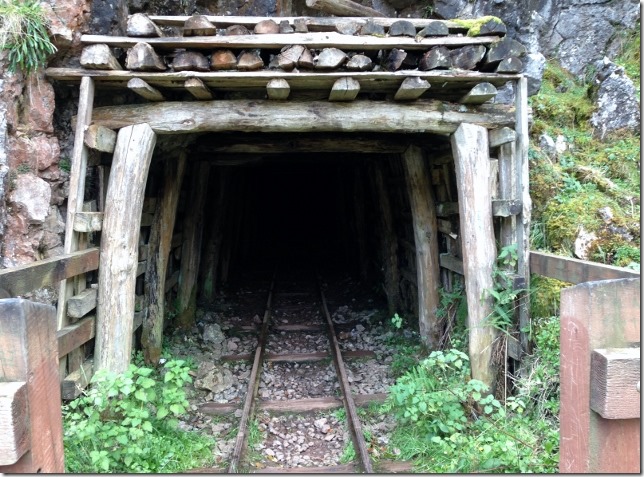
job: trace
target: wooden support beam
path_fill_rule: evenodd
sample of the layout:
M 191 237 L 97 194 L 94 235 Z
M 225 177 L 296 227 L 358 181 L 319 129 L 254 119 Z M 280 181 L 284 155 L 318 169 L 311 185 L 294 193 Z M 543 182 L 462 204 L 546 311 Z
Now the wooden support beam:
M 498 156 L 499 171 L 498 178 L 499 198 L 502 200 L 511 199 L 516 197 L 516 176 L 517 172 L 516 167 L 516 149 L 515 145 L 516 133 L 512 130 L 508 128 L 503 128 L 498 130 L 493 130 L 498 132 L 494 134 L 491 130 L 488 135 L 489 139 L 499 145 Z M 507 217 L 501 219 L 499 235 L 499 240 L 501 248 L 512 245 L 516 243 L 516 213 Z M 504 135 L 508 139 L 507 142 L 500 140 Z M 507 134 L 501 132 L 507 129 Z M 517 213 L 522 212 L 522 203 L 521 208 Z M 491 142 L 490 146 L 493 147 Z
M 56 335 L 56 309 L 51 306 L 18 299 L 1 299 L 0 305 L 0 348 L 2 355 L 0 370 L 0 383 L 26 383 L 26 401 L 22 399 L 23 404 L 16 402 L 23 410 L 21 417 L 28 428 L 24 433 L 18 430 L 18 435 L 26 433 L 28 451 L 24 452 L 24 445 L 12 446 L 8 455 L 0 453 L 0 473 L 64 473 L 64 455 L 60 387 L 59 382 Z M 4 447 L 9 439 L 9 433 L 3 428 L 0 449 Z M 17 457 L 17 461 L 9 462 Z
M 386 15 L 372 8 L 360 4 L 351 0 L 306 0 L 306 6 L 312 9 L 322 11 L 326 13 L 338 16 L 353 17 L 385 17 Z
M 488 136 L 489 144 L 490 148 L 494 148 L 500 146 L 504 144 L 511 143 L 515 141 L 517 136 L 516 132 L 512 129 L 508 127 L 502 127 L 504 128 L 493 129 L 488 132 Z
M 146 264 L 144 308 L 148 309 L 143 323 L 141 342 L 146 363 L 151 364 L 157 364 L 160 359 L 164 325 L 165 307 L 166 276 L 179 196 L 186 166 L 186 154 L 182 151 L 177 160 L 167 158 L 164 165 L 164 183 L 161 198 L 158 202 L 148 243 L 151 253 Z
M 434 349 L 438 346 L 440 335 L 437 313 L 440 299 L 438 290 L 440 285 L 437 216 L 433 188 L 430 183 L 429 171 L 422 150 L 416 146 L 411 146 L 402 155 L 413 222 L 416 257 L 416 266 L 418 290 L 418 310 L 420 334 L 423 341 L 430 349 Z
M 8 292 L 10 296 L 15 297 L 69 278 L 98 268 L 99 260 L 99 248 L 93 248 L 77 252 L 57 256 L 43 260 L 16 267 L 0 270 L 0 288 Z
M 521 214 L 522 206 L 521 200 L 515 199 L 496 199 L 492 201 L 492 210 L 493 216 L 498 217 L 508 217 L 518 215 L 520 212 Z
M 210 167 L 208 163 L 202 162 L 193 166 L 190 190 L 189 210 L 185 217 L 182 228 L 185 238 L 182 249 L 181 268 L 179 280 L 179 289 L 177 297 L 178 304 L 177 309 L 177 326 L 185 328 L 189 328 L 194 324 L 196 307 L 197 277 L 201 251 L 205 201 Z
M 185 81 L 184 86 L 187 91 L 191 94 L 198 100 L 213 100 L 213 95 L 210 89 L 198 78 L 190 78 Z
M 461 275 L 465 275 L 463 265 L 463 261 L 449 253 L 440 253 L 439 260 L 440 266 Z
M 640 363 L 641 347 L 635 348 L 624 348 L 596 349 L 592 351 L 590 382 L 591 389 L 590 398 L 590 408 L 606 419 L 639 419 L 641 402 L 640 395 L 637 385 L 641 380 Z
M 497 93 L 496 87 L 490 83 L 484 82 L 485 83 L 480 83 L 475 86 L 465 95 L 461 98 L 459 102 L 463 104 L 482 104 L 491 99 L 495 97 Z
M 611 280 L 625 278 L 640 278 L 640 273 L 635 270 L 572 258 L 539 251 L 531 251 L 529 257 L 530 273 L 557 279 L 569 283 L 577 284 L 587 282 L 606 280 Z
M 167 102 L 121 106 L 112 106 L 96 108 L 93 119 L 95 123 L 111 128 L 118 129 L 131 124 L 148 123 L 153 130 L 160 134 L 171 134 L 208 131 L 291 132 L 313 131 L 318 132 L 405 132 L 431 132 L 437 134 L 452 134 L 462 122 L 472 123 L 487 128 L 500 127 L 514 123 L 514 115 L 503 105 L 483 105 L 475 108 L 462 105 L 452 105 L 437 101 L 420 100 L 407 104 L 365 101 L 359 100 L 340 105 L 330 102 L 309 101 L 305 108 L 296 103 L 267 101 L 225 100 L 227 101 Z
M 74 219 L 73 230 L 77 232 L 91 232 L 100 231 L 102 228 L 103 212 L 76 212 L 74 215 Z
M 133 78 L 128 81 L 127 86 L 130 90 L 134 92 L 140 96 L 148 100 L 158 102 L 164 101 L 165 99 L 161 92 L 155 88 L 151 86 L 146 82 L 139 78 Z
M 409 101 L 418 99 L 423 93 L 429 89 L 431 85 L 427 80 L 417 77 L 409 77 L 404 79 L 394 96 L 394 99 L 398 101 Z
M 496 376 L 496 371 L 492 361 L 492 347 L 498 333 L 485 321 L 493 309 L 492 298 L 487 291 L 493 288 L 493 271 L 496 260 L 495 238 L 492 220 L 492 201 L 487 183 L 490 172 L 489 147 L 487 139 L 487 130 L 479 126 L 463 123 L 452 136 L 451 140 L 454 157 L 458 195 L 464 273 L 468 312 L 469 352 L 473 378 L 482 381 L 493 390 Z
M 280 49 L 286 46 L 297 44 L 305 46 L 310 49 L 336 48 L 344 50 L 376 50 L 398 48 L 409 50 L 426 50 L 432 46 L 440 46 L 455 47 L 469 45 L 488 45 L 499 40 L 497 36 L 483 36 L 479 37 L 453 36 L 434 38 L 387 37 L 346 35 L 334 32 L 316 33 L 309 33 L 209 36 L 146 38 L 144 43 L 159 50 L 172 50 L 180 48 L 189 49 L 204 49 L 211 50 L 219 48 L 238 49 Z M 141 39 L 117 36 L 95 35 L 82 35 L 81 40 L 84 44 L 93 44 L 100 43 L 119 48 L 133 48 L 138 44 L 142 44 Z
M 89 288 L 68 299 L 67 313 L 71 318 L 81 318 L 91 311 L 95 309 L 97 302 L 98 291 L 94 288 Z
M 269 81 L 266 87 L 268 98 L 271 100 L 283 100 L 287 99 L 290 93 L 290 87 L 288 83 L 285 79 L 280 78 L 276 78 Z
M 91 380 L 95 371 L 92 358 L 82 363 L 79 369 L 69 374 L 62 382 L 62 398 L 65 400 L 72 400 L 80 396 Z
M 331 89 L 329 96 L 329 101 L 353 101 L 357 96 L 360 90 L 360 83 L 354 79 L 349 77 L 344 77 L 336 80 Z
M 89 316 L 56 332 L 58 344 L 58 354 L 59 358 L 78 348 L 95 336 L 95 316 Z
M 19 382 L 0 382 L 0 429 L 4 438 L 0 441 L 0 466 L 4 466 L 16 463 L 30 449 L 29 421 L 29 417 L 27 383 L 23 381 Z
M 116 141 L 116 132 L 110 129 L 97 125 L 89 125 L 85 133 L 84 139 L 84 143 L 88 148 L 107 153 L 113 153 Z
M 147 176 L 157 136 L 147 124 L 138 124 L 121 129 L 118 135 L 107 194 L 101 245 L 101 263 L 99 269 L 99 284 L 97 314 L 97 333 L 95 349 L 95 368 L 108 370 L 119 373 L 126 370 L 130 363 L 137 261 L 137 251 L 139 239 L 141 213 Z M 129 220 L 124 222 L 123 218 L 128 216 Z

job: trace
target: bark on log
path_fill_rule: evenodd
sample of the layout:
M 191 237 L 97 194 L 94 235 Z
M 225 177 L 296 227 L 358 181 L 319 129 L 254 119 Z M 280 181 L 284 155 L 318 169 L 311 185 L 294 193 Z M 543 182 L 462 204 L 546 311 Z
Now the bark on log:
M 119 373 L 126 371 L 130 361 L 135 300 L 135 292 L 138 246 L 143 199 L 148 170 L 156 141 L 156 135 L 146 123 L 123 128 L 119 132 L 112 165 L 105 206 L 100 259 L 95 354 L 95 367 Z M 127 221 L 122 217 L 129 217 Z
M 178 201 L 186 165 L 186 153 L 181 153 L 177 161 L 172 158 L 166 159 L 165 164 L 164 181 L 162 199 L 158 202 L 154 220 L 150 233 L 149 244 L 152 256 L 148 258 L 145 276 L 145 300 L 144 307 L 147 311 L 142 324 L 141 342 L 146 363 L 151 364 L 157 364 L 160 359 L 163 334 L 165 309 L 165 294 L 166 276 Z
M 416 146 L 410 146 L 403 155 L 405 174 L 409 199 L 412 215 L 416 256 L 416 267 L 418 290 L 418 302 L 419 332 L 424 343 L 431 349 L 436 349 L 439 343 L 440 337 L 439 321 L 436 313 L 440 303 L 439 292 L 440 281 L 438 239 L 438 229 L 433 189 L 430 183 L 429 172 L 421 149 Z
M 492 219 L 492 208 L 490 191 L 487 186 L 490 173 L 489 149 L 486 130 L 482 127 L 470 124 L 462 124 L 451 137 L 452 148 L 454 154 L 460 219 L 460 227 L 463 249 L 463 262 L 468 313 L 469 343 L 469 351 L 473 378 L 484 382 L 493 391 L 496 373 L 492 360 L 492 347 L 498 332 L 486 321 L 493 311 L 493 300 L 487 291 L 493 288 L 493 269 L 496 259 L 495 240 Z
M 114 130 L 132 124 L 145 122 L 150 124 L 154 131 L 161 134 L 214 131 L 283 132 L 361 131 L 382 132 L 432 132 L 438 134 L 452 134 L 462 122 L 477 124 L 490 129 L 514 125 L 514 116 L 509 108 L 502 105 L 492 104 L 469 108 L 463 105 L 453 106 L 440 101 L 420 100 L 410 104 L 405 104 L 355 101 L 341 105 L 325 102 L 308 102 L 306 108 L 287 102 L 231 100 L 226 101 L 182 102 L 164 102 L 138 105 L 99 107 L 94 110 L 94 123 Z
M 383 17 L 387 16 L 378 11 L 349 0 L 306 0 L 306 6 L 315 10 L 319 10 L 336 16 L 355 17 Z

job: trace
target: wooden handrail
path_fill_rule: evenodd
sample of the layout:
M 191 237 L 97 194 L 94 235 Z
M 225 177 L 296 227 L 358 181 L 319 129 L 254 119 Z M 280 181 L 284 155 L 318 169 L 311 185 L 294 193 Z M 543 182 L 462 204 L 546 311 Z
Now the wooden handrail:
M 62 255 L 16 267 L 0 270 L 0 288 L 6 291 L 13 297 L 50 285 L 62 280 L 90 271 L 98 269 L 99 263 L 99 247 Z
M 568 283 L 577 284 L 591 281 L 595 281 L 628 278 L 640 278 L 640 273 L 634 270 L 561 256 L 543 252 L 531 251 L 529 264 L 531 273 L 560 280 Z

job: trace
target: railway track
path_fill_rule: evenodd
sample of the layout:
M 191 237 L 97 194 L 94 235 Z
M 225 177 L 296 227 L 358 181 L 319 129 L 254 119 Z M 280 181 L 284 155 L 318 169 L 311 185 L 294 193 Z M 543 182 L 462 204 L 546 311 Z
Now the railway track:
M 279 278 L 274 272 L 266 294 L 263 316 L 260 321 L 256 316 L 254 325 L 242 325 L 240 332 L 257 332 L 257 344 L 255 352 L 222 357 L 226 360 L 253 360 L 245 396 L 240 403 L 205 403 L 200 410 L 205 414 L 230 415 L 241 410 L 234 446 L 226 468 L 219 470 L 229 473 L 287 473 L 346 473 L 403 472 L 411 470 L 411 466 L 400 462 L 380 462 L 374 467 L 357 408 L 375 402 L 382 402 L 386 397 L 385 393 L 369 394 L 353 394 L 345 359 L 374 358 L 375 352 L 367 350 L 342 351 L 339 338 L 347 327 L 333 322 L 320 277 L 312 274 L 299 276 L 289 275 L 288 280 Z M 299 429 L 314 429 L 318 445 L 327 446 L 337 454 L 351 442 L 355 453 L 355 460 L 347 464 L 324 465 L 321 461 L 305 457 L 295 465 L 269 449 L 259 463 L 257 453 L 247 447 L 252 424 L 259 421 L 267 432 L 281 438 L 285 446 L 289 445 L 289 434 Z M 293 452 L 306 454 L 307 444 L 312 446 L 313 433 L 309 430 L 308 437 L 301 430 L 297 443 L 293 437 Z M 344 417 L 344 423 L 318 415 L 332 411 Z M 343 413 L 334 410 L 344 409 Z

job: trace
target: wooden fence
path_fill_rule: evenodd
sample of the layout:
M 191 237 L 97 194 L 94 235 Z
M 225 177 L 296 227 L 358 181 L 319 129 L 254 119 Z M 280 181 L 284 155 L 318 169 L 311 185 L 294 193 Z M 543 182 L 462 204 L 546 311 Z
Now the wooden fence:
M 631 346 L 639 344 L 639 273 L 626 269 L 566 258 L 540 252 L 531 252 L 530 272 L 580 285 L 562 290 L 561 337 L 562 348 L 561 365 L 562 411 L 560 472 L 639 472 L 639 394 L 636 388 L 639 378 L 639 349 Z M 66 376 L 59 374 L 59 360 L 80 348 L 95 336 L 95 316 L 88 315 L 56 332 L 56 310 L 52 307 L 16 298 L 0 299 L 0 433 L 0 472 L 60 472 L 64 470 L 62 437 L 61 400 L 77 397 L 93 375 L 90 359 Z M 0 271 L 0 288 L 13 297 L 98 269 L 99 248 L 91 248 L 18 267 Z M 141 325 L 141 316 L 137 313 L 134 318 L 134 331 Z M 585 282 L 610 279 L 606 282 Z

